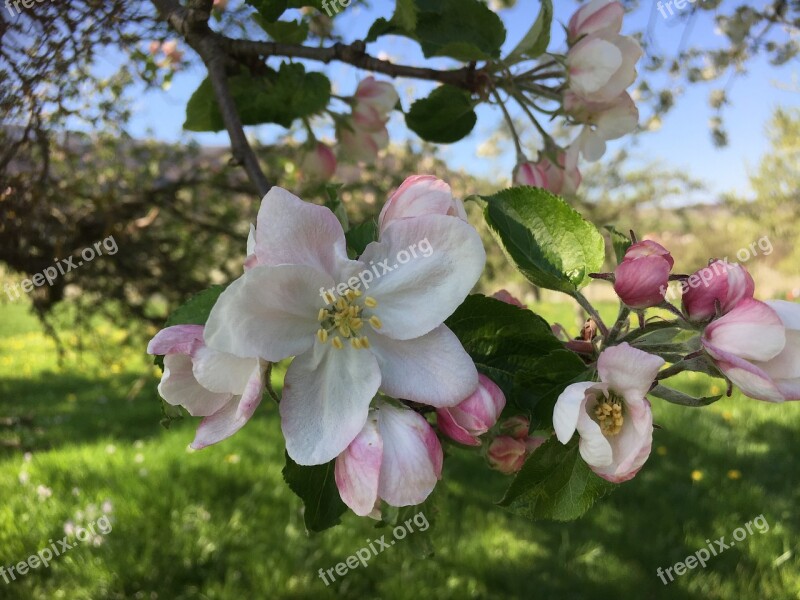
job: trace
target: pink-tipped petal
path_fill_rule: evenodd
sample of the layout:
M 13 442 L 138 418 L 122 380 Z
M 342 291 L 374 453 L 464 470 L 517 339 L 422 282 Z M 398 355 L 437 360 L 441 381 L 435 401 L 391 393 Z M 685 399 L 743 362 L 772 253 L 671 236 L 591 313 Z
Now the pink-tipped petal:
M 664 359 L 632 347 L 626 343 L 610 347 L 602 352 L 598 360 L 598 370 L 601 381 L 609 385 L 609 388 L 623 395 L 628 402 L 642 401 L 648 393 L 660 369 L 665 363 Z
M 336 458 L 335 467 L 335 480 L 341 497 L 344 503 L 360 516 L 369 516 L 373 511 L 379 499 L 378 494 L 383 454 L 383 442 L 379 433 L 377 415 L 370 415 L 364 427 L 343 453 Z
M 189 354 L 197 344 L 195 342 L 202 342 L 204 326 L 200 325 L 177 325 L 163 329 L 156 334 L 149 343 L 147 349 L 147 353 L 153 355 L 182 354 Z

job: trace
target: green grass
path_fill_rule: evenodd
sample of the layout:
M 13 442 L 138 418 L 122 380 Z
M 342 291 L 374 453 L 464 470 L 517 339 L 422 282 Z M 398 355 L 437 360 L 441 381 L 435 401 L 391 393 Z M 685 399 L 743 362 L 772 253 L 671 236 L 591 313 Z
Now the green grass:
M 736 396 L 699 411 L 656 403 L 655 450 L 641 474 L 593 508 L 584 519 L 569 524 L 524 521 L 495 506 L 508 479 L 483 467 L 480 455 L 450 447 L 442 480 L 425 515 L 436 524 L 426 533 L 413 534 L 327 588 L 318 577 L 317 570 L 330 568 L 385 532 L 375 530 L 373 522 L 347 514 L 341 527 L 310 537 L 304 532 L 300 502 L 282 482 L 283 449 L 276 409 L 265 401 L 255 418 L 235 438 L 195 454 L 187 451 L 195 423 L 184 421 L 167 431 L 160 426 L 160 408 L 155 391 L 157 374 L 141 348 L 126 348 L 124 333 L 98 322 L 82 353 L 69 351 L 62 366 L 57 366 L 55 348 L 20 304 L 0 307 L 0 417 L 23 417 L 19 425 L 0 427 L 0 495 L 0 564 L 14 564 L 63 536 L 66 522 L 87 523 L 109 508 L 113 530 L 97 545 L 82 545 L 8 585 L 0 579 L 0 599 L 210 598 L 322 598 L 445 599 L 449 598 L 638 599 L 800 599 L 800 562 L 797 557 L 800 528 L 796 443 L 800 429 L 800 404 L 772 405 Z M 655 574 L 706 545 L 705 540 L 727 536 L 762 513 L 771 527 L 766 534 L 755 533 L 711 561 L 665 587 Z M 544 316 L 572 327 L 574 312 L 567 304 L 537 307 Z M 714 382 L 692 375 L 683 379 L 683 388 L 703 394 Z M 436 555 L 422 559 L 417 541 L 428 534 Z M 74 349 L 79 339 L 67 332 L 64 346 Z

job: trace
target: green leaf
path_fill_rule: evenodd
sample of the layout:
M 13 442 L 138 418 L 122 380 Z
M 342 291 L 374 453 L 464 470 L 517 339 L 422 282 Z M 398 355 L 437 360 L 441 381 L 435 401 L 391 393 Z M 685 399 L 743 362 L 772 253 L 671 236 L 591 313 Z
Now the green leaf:
M 399 0 L 392 20 L 379 19 L 372 25 L 366 40 L 370 43 L 382 35 L 392 34 L 403 35 L 415 40 L 419 43 L 426 58 L 446 56 L 465 62 L 495 59 L 500 57 L 500 49 L 506 38 L 506 31 L 500 18 L 479 0 Z
M 574 352 L 566 349 L 557 349 L 540 358 L 516 374 L 514 385 L 515 393 L 513 399 L 519 407 L 531 413 L 531 430 L 552 428 L 552 414 L 558 397 L 566 387 L 574 383 L 590 380 L 593 372 Z
M 166 322 L 165 327 L 182 324 L 190 324 L 205 325 L 211 310 L 226 286 L 216 285 L 193 296 L 185 303 L 171 313 Z
M 264 75 L 255 78 L 248 71 L 229 77 L 228 84 L 244 126 L 266 123 L 276 123 L 288 129 L 295 119 L 309 116 L 323 110 L 330 102 L 330 81 L 319 72 L 306 73 L 303 65 L 298 63 L 283 63 L 278 71 L 269 68 Z M 206 78 L 190 98 L 187 107 L 187 118 L 183 128 L 192 131 L 219 131 L 225 128 L 214 94 L 210 80 Z
M 608 232 L 615 255 L 617 264 L 621 263 L 627 250 L 632 244 L 630 237 L 620 232 L 614 227 L 614 226 L 608 225 L 604 227 Z
M 415 101 L 406 116 L 406 122 L 409 128 L 425 140 L 436 143 L 451 143 L 461 140 L 471 132 L 477 122 L 477 116 L 474 110 L 474 104 L 469 93 L 464 90 L 448 85 L 443 85 L 434 90 L 429 97 Z
M 484 212 L 487 223 L 509 258 L 532 283 L 540 287 L 572 294 L 590 281 L 589 274 L 601 270 L 605 259 L 605 241 L 595 226 L 586 220 L 562 199 L 543 189 L 528 187 L 515 187 L 484 198 L 488 202 Z
M 312 466 L 301 466 L 294 462 L 287 454 L 283 475 L 284 479 L 294 493 L 301 498 L 304 504 L 304 522 L 308 531 L 318 532 L 334 526 L 340 523 L 340 516 L 348 509 L 342 501 L 335 483 L 334 472 L 334 461 L 322 465 Z
M 511 63 L 526 59 L 535 59 L 541 55 L 546 51 L 550 41 L 553 16 L 553 7 L 552 0 L 541 0 L 541 6 L 539 14 L 531 28 L 518 45 L 510 54 L 507 61 Z
M 722 397 L 722 395 L 698 398 L 689 395 L 674 389 L 659 384 L 649 392 L 649 394 L 674 404 L 690 407 L 704 407 L 719 401 Z
M 347 246 L 354 252 L 355 256 L 360 256 L 364 251 L 367 245 L 372 242 L 377 240 L 378 234 L 378 224 L 373 218 L 352 228 L 346 232 L 345 237 L 347 242 Z
M 514 513 L 533 520 L 546 519 L 561 521 L 567 521 L 579 518 L 600 498 L 612 491 L 616 486 L 594 474 L 580 456 L 577 439 L 573 439 L 568 445 L 562 445 L 554 436 L 532 453 L 506 492 L 505 497 L 498 503 Z
M 279 43 L 300 44 L 307 39 L 309 31 L 309 26 L 307 22 L 301 21 L 283 21 L 269 22 L 260 15 L 256 15 L 256 21 L 273 40 Z
M 531 311 L 507 304 L 498 300 L 480 295 L 470 295 L 445 323 L 454 332 L 475 363 L 478 370 L 497 383 L 508 397 L 514 397 L 516 372 L 549 353 L 564 347 L 555 336 L 546 321 Z
M 419 559 L 426 559 L 432 557 L 435 553 L 431 532 L 436 524 L 437 510 L 433 502 L 433 494 L 421 505 L 401 507 L 394 507 L 383 502 L 381 508 L 381 520 L 375 525 L 376 529 L 402 527 L 407 531 L 402 543 L 408 552 Z M 387 538 L 391 539 L 387 533 Z

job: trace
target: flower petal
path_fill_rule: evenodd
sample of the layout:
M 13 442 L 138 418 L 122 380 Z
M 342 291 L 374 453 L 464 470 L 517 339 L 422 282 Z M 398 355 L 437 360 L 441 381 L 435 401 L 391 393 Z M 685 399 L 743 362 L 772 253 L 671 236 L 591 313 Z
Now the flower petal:
M 190 354 L 197 342 L 202 342 L 204 326 L 200 325 L 190 325 L 178 325 L 165 328 L 158 332 L 149 343 L 147 349 L 147 353 L 153 355 L 182 354 Z
M 192 370 L 192 360 L 188 355 L 178 354 L 167 354 L 164 359 L 164 372 L 158 390 L 161 397 L 170 404 L 176 406 L 182 406 L 193 416 L 207 416 L 215 413 L 231 399 L 232 395 L 228 393 L 216 393 L 206 389 L 197 382 Z
M 715 364 L 730 381 L 740 388 L 745 395 L 752 398 L 773 402 L 783 402 L 785 397 L 770 376 L 762 369 L 750 362 L 711 344 L 704 337 L 703 342 L 704 348 L 714 360 Z
M 478 374 L 473 362 L 453 332 L 443 324 L 429 333 L 415 339 L 398 341 L 376 333 L 369 333 L 369 340 L 381 371 L 381 391 L 387 395 L 437 407 L 455 406 L 474 392 L 478 384 Z
M 577 429 L 580 436 L 579 449 L 581 456 L 587 464 L 593 467 L 605 467 L 611 465 L 614 460 L 613 451 L 609 440 L 604 436 L 598 423 L 590 417 L 589 413 L 594 411 L 597 401 L 593 394 L 583 404 L 579 413 Z
M 442 433 L 458 443 L 471 446 L 480 446 L 481 442 L 478 438 L 472 435 L 454 419 L 452 412 L 453 408 L 441 408 L 437 410 L 437 427 Z
M 421 504 L 428 497 L 441 475 L 443 456 L 442 448 L 434 431 L 424 417 L 409 409 L 397 408 L 383 401 L 378 408 L 378 421 L 383 444 L 383 459 L 379 491 L 380 497 L 392 506 L 405 506 Z
M 633 402 L 644 399 L 651 387 L 660 369 L 665 363 L 664 359 L 632 347 L 626 343 L 610 347 L 602 352 L 598 360 L 598 370 L 601 381 L 608 384 L 611 389 L 623 395 L 626 400 Z
M 327 208 L 303 201 L 286 190 L 278 187 L 273 187 L 263 199 L 257 218 L 255 253 L 259 264 L 272 266 L 285 264 L 308 265 L 337 279 L 342 263 L 348 263 L 344 233 L 341 225 L 335 215 Z
M 574 435 L 587 391 L 595 385 L 593 382 L 580 382 L 568 386 L 559 396 L 555 405 L 553 417 L 553 423 L 555 432 L 558 440 L 563 444 L 567 444 Z
M 258 373 L 254 372 L 243 397 L 236 396 L 219 411 L 203 420 L 198 427 L 195 438 L 191 445 L 193 449 L 198 450 L 217 443 L 232 436 L 242 428 L 249 420 L 260 403 L 264 388 L 262 380 Z
M 450 186 L 445 182 L 433 176 L 427 175 L 415 175 L 407 178 L 391 196 L 382 209 L 379 218 L 379 224 L 381 232 L 395 220 L 433 214 L 457 216 L 463 220 L 467 220 L 463 205 L 460 201 L 453 198 Z
M 405 340 L 420 337 L 443 323 L 463 301 L 480 276 L 485 262 L 485 252 L 478 233 L 471 225 L 457 218 L 438 215 L 429 215 L 395 221 L 383 232 L 380 241 L 369 244 L 360 258 L 361 262 L 375 266 L 381 274 L 372 284 L 368 293 L 378 301 L 378 306 L 371 311 L 383 321 L 381 333 L 394 339 Z
M 243 394 L 253 371 L 254 366 L 258 363 L 258 359 L 248 358 L 242 358 L 226 353 L 220 352 L 204 346 L 197 349 L 192 356 L 194 375 L 199 383 L 208 390 L 219 393 L 228 393 L 236 395 Z
M 373 510 L 378 500 L 378 492 L 383 452 L 383 443 L 378 431 L 377 415 L 371 415 L 362 430 L 342 454 L 336 458 L 335 467 L 335 479 L 342 501 L 359 516 L 368 516 Z
M 622 429 L 619 434 L 608 439 L 612 449 L 613 463 L 607 466 L 595 466 L 591 469 L 597 474 L 605 479 L 614 483 L 620 483 L 632 479 L 638 472 L 649 457 L 652 448 L 653 418 L 649 402 L 645 401 L 645 409 L 636 421 L 628 414 Z
M 317 319 L 318 311 L 324 305 L 319 289 L 332 287 L 333 279 L 311 267 L 299 265 L 274 266 L 259 266 L 248 270 L 222 293 L 210 314 L 205 329 L 205 341 L 209 347 L 241 357 L 259 357 L 269 361 L 275 361 L 305 352 L 313 344 L 315 331 L 320 327 Z
M 287 371 L 280 408 L 282 426 L 288 453 L 295 462 L 302 465 L 323 464 L 333 459 L 345 450 L 362 429 L 367 419 L 370 404 L 380 385 L 380 371 L 374 355 L 366 350 L 359 350 L 346 346 L 338 351 L 329 344 L 321 344 L 316 342 L 311 350 L 295 358 Z
M 767 361 L 778 355 L 784 349 L 786 342 L 785 328 L 776 311 L 765 303 L 751 299 L 745 299 L 727 314 L 712 322 L 705 330 L 703 337 L 711 345 L 718 349 L 747 360 Z

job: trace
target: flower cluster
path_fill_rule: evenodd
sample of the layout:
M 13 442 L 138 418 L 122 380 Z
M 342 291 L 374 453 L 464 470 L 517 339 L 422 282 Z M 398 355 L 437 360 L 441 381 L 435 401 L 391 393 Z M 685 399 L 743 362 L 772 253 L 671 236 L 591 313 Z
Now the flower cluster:
M 638 127 L 639 112 L 627 89 L 636 80 L 636 64 L 642 55 L 642 50 L 635 38 L 620 35 L 623 22 L 624 9 L 620 2 L 608 0 L 593 0 L 579 9 L 571 18 L 568 28 L 569 49 L 566 56 L 567 80 L 561 103 L 561 113 L 565 115 L 570 123 L 582 126 L 581 133 L 566 150 L 550 147 L 545 150 L 537 161 L 520 160 L 514 172 L 514 184 L 545 188 L 556 194 L 568 195 L 575 193 L 581 183 L 581 176 L 578 166 L 578 155 L 591 162 L 599 160 L 606 151 L 606 142 L 620 138 L 634 131 Z
M 443 451 L 433 426 L 422 414 L 436 412 L 439 431 L 461 444 L 480 445 L 479 438 L 493 427 L 506 403 L 499 387 L 478 372 L 456 336 L 442 322 L 460 305 L 482 272 L 486 256 L 479 235 L 467 221 L 462 202 L 453 198 L 448 184 L 429 175 L 408 178 L 386 203 L 379 217 L 380 235 L 356 260 L 348 257 L 343 229 L 330 209 L 304 202 L 283 189 L 273 188 L 264 199 L 249 240 L 244 275 L 228 286 L 211 310 L 206 325 L 176 325 L 160 331 L 149 344 L 148 352 L 166 357 L 159 392 L 168 403 L 183 407 L 193 416 L 203 417 L 192 446 L 198 449 L 231 436 L 252 417 L 268 384 L 268 364 L 294 357 L 286 374 L 279 409 L 288 455 L 299 465 L 320 465 L 335 460 L 336 482 L 344 502 L 360 515 L 377 515 L 382 500 L 395 507 L 422 503 L 441 476 Z M 376 265 L 393 263 L 399 252 L 425 238 L 434 252 L 393 267 L 363 290 L 356 275 Z
M 389 119 L 389 114 L 399 102 L 399 97 L 393 86 L 386 82 L 379 82 L 370 76 L 360 82 L 352 99 L 352 116 L 339 121 L 337 125 L 337 137 L 343 158 L 356 162 L 373 163 L 379 151 L 387 147 L 389 143 L 389 135 L 386 126 Z
M 697 337 L 702 350 L 688 355 L 670 368 L 674 374 L 686 369 L 716 372 L 749 397 L 772 402 L 800 400 L 800 305 L 780 300 L 763 302 L 754 298 L 755 282 L 744 267 L 717 260 L 689 276 L 670 276 L 674 261 L 669 251 L 657 242 L 646 240 L 630 245 L 614 273 L 596 276 L 613 282 L 614 289 L 625 307 L 615 330 L 626 327 L 627 310 L 635 310 L 640 316 L 642 336 L 648 331 L 643 312 L 649 308 L 660 308 L 674 313 L 679 319 L 666 324 Z M 648 458 L 652 444 L 653 417 L 647 395 L 659 382 L 665 359 L 622 342 L 617 344 L 612 334 L 597 361 L 598 382 L 582 382 L 569 385 L 558 398 L 553 417 L 554 429 L 559 440 L 566 445 L 577 430 L 581 456 L 596 473 L 607 480 L 618 483 L 633 478 Z M 682 281 L 682 310 L 667 302 L 665 298 L 670 278 Z M 684 346 L 675 342 L 673 352 Z M 633 331 L 632 344 L 636 344 L 637 334 Z

